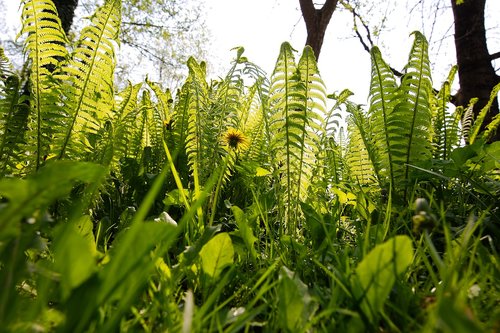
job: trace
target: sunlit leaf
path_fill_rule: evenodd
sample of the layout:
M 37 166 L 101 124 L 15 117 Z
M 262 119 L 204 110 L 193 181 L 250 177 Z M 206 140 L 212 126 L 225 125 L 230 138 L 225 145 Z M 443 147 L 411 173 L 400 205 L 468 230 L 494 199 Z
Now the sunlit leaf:
M 232 264 L 234 260 L 234 249 L 229 234 L 225 233 L 220 233 L 214 237 L 206 244 L 205 244 L 200 252 L 200 256 L 202 261 L 202 268 L 204 272 L 213 278 L 217 278 L 224 268 Z
M 278 287 L 278 323 L 281 328 L 288 332 L 294 332 L 301 331 L 314 310 L 314 303 L 313 303 L 307 287 L 294 272 L 283 266 L 280 272 L 280 281 Z
M 366 255 L 356 268 L 355 273 L 351 280 L 354 297 L 361 302 L 361 308 L 367 317 L 371 319 L 375 319 L 382 308 L 388 296 L 397 277 L 406 270 L 411 263 L 413 258 L 413 248 L 411 240 L 408 236 L 397 236 L 379 245 Z

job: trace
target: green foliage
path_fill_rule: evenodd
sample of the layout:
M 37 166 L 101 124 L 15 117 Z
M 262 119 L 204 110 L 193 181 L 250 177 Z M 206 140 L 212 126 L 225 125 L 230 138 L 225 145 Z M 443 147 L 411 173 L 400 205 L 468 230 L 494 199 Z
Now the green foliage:
M 199 254 L 202 262 L 202 268 L 204 272 L 214 279 L 218 278 L 224 268 L 233 264 L 234 251 L 230 237 L 227 233 L 219 233 L 203 246 Z
M 368 323 L 373 323 L 379 312 L 383 311 L 383 306 L 388 296 L 397 277 L 406 271 L 413 259 L 413 251 L 411 239 L 406 236 L 397 236 L 384 243 L 377 246 L 369 253 L 362 260 L 355 269 L 355 274 L 352 278 L 353 296 L 360 301 L 360 306 Z
M 124 332 L 189 331 L 282 331 L 286 332 L 379 331 L 492 331 L 499 315 L 498 214 L 500 144 L 486 142 L 498 121 L 480 133 L 480 124 L 489 106 L 474 123 L 469 109 L 450 110 L 450 90 L 455 68 L 436 94 L 432 90 L 426 39 L 418 32 L 400 85 L 377 48 L 373 48 L 369 109 L 349 101 L 350 91 L 327 95 L 310 47 L 306 47 L 297 62 L 291 44 L 283 43 L 271 79 L 243 55 L 243 48 L 236 49 L 236 56 L 226 76 L 207 82 L 205 63 L 189 58 L 189 76 L 176 94 L 152 81 L 129 85 L 118 93 L 113 86 L 114 54 L 120 20 L 120 1 L 108 0 L 96 11 L 70 54 L 51 1 L 24 1 L 23 28 L 31 73 L 27 92 L 9 66 L 8 59 L 0 52 L 0 284 L 0 321 L 4 331 Z M 344 131 L 343 109 L 349 114 Z M 467 135 L 467 146 L 462 142 L 461 131 Z

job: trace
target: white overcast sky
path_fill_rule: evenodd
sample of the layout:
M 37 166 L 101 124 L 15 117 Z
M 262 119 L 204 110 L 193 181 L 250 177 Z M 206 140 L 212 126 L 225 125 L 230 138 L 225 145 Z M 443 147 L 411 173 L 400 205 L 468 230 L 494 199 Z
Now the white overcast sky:
M 230 49 L 242 45 L 245 49 L 245 55 L 253 62 L 260 66 L 270 75 L 273 69 L 282 42 L 287 41 L 298 51 L 296 57 L 300 56 L 306 37 L 305 25 L 301 17 L 298 0 L 204 0 L 207 7 L 206 23 L 213 39 L 210 48 L 210 58 L 206 59 L 218 72 L 214 75 L 223 76 L 235 53 Z M 385 60 L 400 71 L 406 62 L 412 44 L 411 31 L 420 30 L 430 39 L 430 47 L 431 61 L 434 65 L 433 79 L 435 87 L 439 87 L 455 58 L 453 39 L 452 13 L 449 4 L 450 0 L 388 0 L 386 1 L 366 1 L 378 4 L 374 8 L 360 8 L 359 13 L 373 26 L 379 26 L 382 17 L 386 17 L 385 25 L 375 43 L 379 45 Z M 320 57 L 319 66 L 322 77 L 326 84 L 328 94 L 346 88 L 354 92 L 353 100 L 363 104 L 367 102 L 370 72 L 370 61 L 368 53 L 364 51 L 360 43 L 353 35 L 351 15 L 338 9 L 334 14 L 327 31 Z M 487 0 L 487 24 L 490 53 L 500 51 L 500 0 Z M 8 21 L 16 20 L 19 2 L 14 0 L 1 0 L 9 9 Z M 437 3 L 449 7 L 440 11 L 437 20 L 433 19 Z M 424 7 L 423 15 L 420 7 L 412 8 L 414 3 L 421 3 Z M 500 62 L 496 61 L 495 67 L 500 68 Z M 439 24 L 433 25 L 435 21 Z
M 223 64 L 228 64 L 235 54 L 228 51 L 233 47 L 244 46 L 246 56 L 271 74 L 282 42 L 287 41 L 298 51 L 297 60 L 301 53 L 306 39 L 305 24 L 301 17 L 298 0 L 206 0 L 208 8 L 207 25 L 212 32 L 214 40 L 214 54 L 221 59 Z M 373 8 L 361 8 L 360 13 L 370 23 L 375 26 L 379 25 L 382 17 L 387 16 L 385 26 L 380 35 L 380 39 L 374 40 L 380 47 L 385 60 L 400 71 L 406 63 L 413 39 L 409 36 L 412 31 L 419 30 L 430 39 L 430 48 L 431 60 L 434 64 L 434 86 L 439 87 L 446 76 L 450 67 L 455 61 L 455 54 L 453 36 L 453 18 L 449 0 L 423 0 L 424 15 L 420 7 L 412 8 L 418 0 L 389 0 L 387 1 L 370 1 L 378 4 Z M 357 39 L 353 37 L 352 16 L 344 11 L 336 11 L 327 30 L 319 61 L 319 69 L 329 93 L 347 88 L 355 93 L 354 100 L 363 104 L 367 102 L 370 72 L 370 58 Z M 487 27 L 497 27 L 488 31 L 491 53 L 500 51 L 500 0 L 487 0 Z M 438 3 L 448 7 L 438 12 L 437 24 L 433 26 L 435 8 Z M 325 1 L 315 1 L 320 4 Z M 496 68 L 500 67 L 497 61 Z

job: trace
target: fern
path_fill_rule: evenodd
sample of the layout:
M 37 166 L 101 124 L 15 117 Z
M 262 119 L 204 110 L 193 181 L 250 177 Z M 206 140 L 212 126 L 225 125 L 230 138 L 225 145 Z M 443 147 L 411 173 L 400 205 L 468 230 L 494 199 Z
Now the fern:
M 390 137 L 390 148 L 393 158 L 392 160 L 395 178 L 400 182 L 406 182 L 410 175 L 411 165 L 417 164 L 421 161 L 428 160 L 432 157 L 431 136 L 430 138 L 432 114 L 429 101 L 432 90 L 431 76 L 427 42 L 421 33 L 414 32 L 415 40 L 406 66 L 398 98 L 398 103 L 389 117 L 387 130 L 391 132 Z M 407 187 L 405 185 L 404 193 Z
M 478 102 L 478 98 L 472 98 L 469 102 L 468 106 L 467 107 L 463 113 L 462 124 L 462 136 L 463 136 L 466 143 L 469 144 L 470 142 L 469 137 L 470 133 L 474 120 L 474 105 Z
M 487 126 L 485 131 L 480 135 L 480 130 L 485 118 L 491 107 L 491 106 L 496 99 L 498 94 L 500 90 L 500 83 L 493 88 L 489 99 L 487 104 L 483 107 L 474 121 L 470 130 L 468 138 L 470 144 L 473 144 L 476 139 L 479 138 L 483 139 L 487 143 L 495 133 L 497 129 L 500 125 L 500 118 L 497 114 L 491 121 Z
M 127 151 L 138 151 L 137 147 L 133 147 L 131 138 L 136 129 L 137 118 L 139 109 L 137 105 L 137 96 L 142 84 L 130 85 L 118 95 L 118 104 L 117 108 L 113 113 L 113 120 L 107 123 L 109 125 L 101 127 L 102 134 L 98 135 L 101 139 L 96 150 L 96 156 L 93 160 L 98 162 L 103 165 L 110 165 L 113 169 L 117 169 L 118 163 L 122 158 L 127 156 Z
M 390 68 L 384 61 L 378 48 L 374 47 L 371 51 L 371 55 L 372 63 L 371 67 L 370 104 L 368 114 L 370 121 L 370 138 L 364 141 L 369 143 L 367 148 L 375 152 L 373 163 L 377 178 L 382 180 L 388 178 L 391 189 L 395 184 L 394 165 L 394 157 L 391 149 L 392 139 L 399 129 L 389 126 L 389 124 L 397 98 L 397 85 L 396 80 Z M 384 187 L 383 182 L 380 186 Z
M 60 107 L 60 96 L 52 75 L 56 75 L 60 62 L 67 58 L 66 39 L 56 8 L 51 0 L 28 0 L 23 2 L 22 17 L 22 27 L 21 34 L 26 35 L 24 48 L 31 63 L 29 80 L 31 112 L 29 118 L 29 128 L 28 147 L 35 147 L 34 158 L 35 169 L 38 169 L 43 161 L 49 154 L 53 137 L 59 133 L 64 125 L 62 120 L 67 115 Z
M 457 70 L 455 65 L 450 72 L 448 79 L 443 84 L 441 89 L 433 100 L 432 110 L 433 108 L 433 144 L 434 148 L 433 157 L 436 159 L 442 159 L 446 160 L 453 149 L 459 146 L 460 142 L 460 124 L 462 108 L 456 108 L 454 112 L 452 113 L 448 111 L 451 96 L 450 95 L 450 87 L 454 76 Z
M 374 153 L 371 149 L 370 143 L 367 140 L 368 135 L 365 131 L 367 127 L 368 129 L 366 116 L 356 107 L 351 106 L 347 109 L 350 111 L 351 115 L 348 120 L 349 141 L 347 150 L 346 161 L 347 168 L 349 169 L 349 176 L 351 180 L 359 185 L 370 185 L 374 184 L 376 180 L 376 176 L 374 171 L 373 162 L 375 160 Z
M 121 0 L 108 0 L 103 6 L 99 8 L 91 19 L 91 25 L 83 29 L 76 48 L 67 64 L 63 68 L 63 72 L 59 77 L 64 83 L 64 106 L 68 113 L 65 129 L 59 137 L 55 148 L 58 158 L 80 156 L 84 152 L 91 152 L 94 148 L 89 139 L 98 132 L 106 120 L 111 119 L 114 102 L 113 76 L 115 64 L 114 53 L 114 44 L 118 43 L 118 35 L 121 19 Z
M 203 116 L 207 111 L 209 102 L 208 87 L 205 77 L 206 77 L 205 69 L 192 58 L 188 59 L 189 75 L 187 82 L 189 91 L 189 99 L 187 100 L 188 132 L 186 139 L 186 151 L 193 178 L 195 198 L 197 198 L 201 192 L 201 188 L 203 181 L 207 178 L 208 170 L 204 168 L 204 161 L 206 156 L 210 154 L 207 150 L 208 146 L 204 144 L 206 139 L 204 131 L 210 129 L 205 127 L 205 120 Z
M 25 142 L 25 130 L 29 109 L 26 104 L 20 102 L 20 93 L 21 85 L 20 78 L 12 71 L 12 67 L 2 48 L 0 46 L 0 177 L 8 173 L 13 173 L 16 169 L 17 165 L 22 162 L 22 154 Z
M 326 94 L 317 67 L 312 50 L 306 46 L 297 67 L 294 59 L 292 47 L 287 43 L 283 43 L 271 81 L 269 106 L 271 111 L 270 124 L 270 130 L 272 134 L 271 149 L 276 170 L 281 175 L 281 192 L 285 194 L 281 199 L 283 204 L 285 225 L 294 234 L 297 220 L 300 213 L 299 202 L 305 200 L 311 177 L 316 149 L 319 140 L 317 135 L 322 118 L 320 115 L 325 112 L 325 106 Z
M 265 117 L 266 113 L 265 108 L 265 104 L 262 97 L 263 95 L 262 88 L 265 84 L 263 80 L 257 80 L 252 87 L 251 87 L 247 96 L 247 102 L 241 117 L 241 127 L 243 131 L 248 138 L 249 142 L 249 149 L 243 153 L 242 161 L 250 160 L 259 163 L 267 163 L 267 159 L 269 158 L 269 152 L 266 138 L 265 123 Z M 267 95 L 264 98 L 266 101 Z

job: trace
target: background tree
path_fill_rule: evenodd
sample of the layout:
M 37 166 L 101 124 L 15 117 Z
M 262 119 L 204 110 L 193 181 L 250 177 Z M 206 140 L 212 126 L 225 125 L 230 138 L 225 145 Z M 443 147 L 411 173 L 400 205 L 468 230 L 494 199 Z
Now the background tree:
M 455 24 L 454 25 L 455 33 L 454 37 L 458 69 L 460 88 L 456 96 L 456 105 L 460 105 L 466 107 L 472 98 L 479 98 L 473 110 L 476 117 L 480 111 L 489 101 L 491 92 L 494 86 L 500 82 L 500 78 L 496 73 L 492 65 L 492 60 L 500 58 L 500 52 L 492 54 L 488 51 L 485 24 L 485 8 L 486 0 L 451 0 Z M 498 99 L 495 99 L 485 119 L 484 124 L 489 124 L 494 116 L 499 113 Z M 500 132 L 497 132 L 493 138 L 494 142 L 500 140 Z
M 72 25 L 75 13 L 75 10 L 78 4 L 78 0 L 53 0 L 54 4 L 57 9 L 59 18 L 61 19 L 61 23 L 62 27 L 66 34 L 68 34 Z
M 144 79 L 146 75 L 152 80 L 160 82 L 174 90 L 187 74 L 186 62 L 190 55 L 200 60 L 205 60 L 209 36 L 205 24 L 205 2 L 189 0 L 123 0 L 121 33 L 120 37 L 121 43 L 116 70 L 117 84 L 126 84 L 126 82 L 121 82 L 119 78 L 127 78 L 139 81 Z M 96 0 L 80 0 L 80 5 L 77 11 L 80 18 L 91 15 L 99 4 Z M 86 23 L 79 19 L 76 26 L 81 26 Z
M 486 0 L 451 0 L 454 28 L 454 44 L 456 52 L 456 64 L 458 65 L 459 89 L 450 101 L 457 106 L 466 107 L 473 97 L 479 98 L 473 109 L 475 117 L 487 103 L 494 86 L 500 82 L 500 78 L 496 73 L 492 64 L 493 60 L 500 58 L 500 52 L 492 53 L 488 52 L 485 22 L 485 10 Z M 312 47 L 317 57 L 319 56 L 323 42 L 325 32 L 333 13 L 339 4 L 353 15 L 353 31 L 367 52 L 374 46 L 373 37 L 382 36 L 385 21 L 390 20 L 390 14 L 385 12 L 378 26 L 373 28 L 364 20 L 377 4 L 371 1 L 347 0 L 326 0 L 321 8 L 317 10 L 312 0 L 299 0 L 301 10 L 307 29 L 307 37 L 306 44 Z M 442 19 L 442 14 L 449 14 L 443 11 L 449 9 L 441 2 L 431 2 L 431 12 L 426 10 L 426 0 L 410 0 L 410 13 L 417 14 L 419 10 L 422 21 L 426 20 L 431 25 L 430 34 L 432 35 L 439 19 Z M 494 100 L 489 112 L 483 123 L 483 129 L 499 111 L 498 100 Z M 491 140 L 496 141 L 500 139 L 500 134 L 498 130 Z M 391 66 L 391 69 L 395 75 L 402 76 L 401 72 Z M 443 35 L 437 43 L 441 43 L 444 38 Z M 422 26 L 426 25 L 422 22 Z
M 326 30 L 333 14 L 337 6 L 338 0 L 326 0 L 322 7 L 318 9 L 315 6 L 313 0 L 299 0 L 301 11 L 306 25 L 307 35 L 306 45 L 311 46 L 317 59 L 319 58 Z
M 116 69 L 116 83 L 120 85 L 127 85 L 126 78 L 135 81 L 142 81 L 146 75 L 152 80 L 158 81 L 174 90 L 179 83 L 187 74 L 186 61 L 190 55 L 201 60 L 206 60 L 209 35 L 205 25 L 205 2 L 188 0 L 123 0 L 122 13 L 121 44 L 118 54 L 118 65 Z M 70 40 L 76 40 L 78 32 L 89 23 L 85 18 L 91 16 L 103 1 L 95 0 L 53 0 L 58 10 L 62 25 Z M 12 28 L 5 25 L 0 28 L 2 38 L 1 43 L 10 59 L 21 69 L 23 62 L 22 41 L 15 41 L 13 37 Z M 6 2 L 12 0 L 0 0 L 0 11 L 6 14 Z

